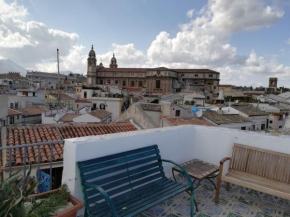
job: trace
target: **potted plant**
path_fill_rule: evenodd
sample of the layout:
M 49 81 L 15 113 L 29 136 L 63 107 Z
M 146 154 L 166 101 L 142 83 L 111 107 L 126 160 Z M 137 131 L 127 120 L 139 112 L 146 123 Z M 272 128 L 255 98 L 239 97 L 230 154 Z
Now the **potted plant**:
M 14 174 L 8 179 L 0 182 L 0 217 L 53 217 L 51 216 L 60 217 L 75 217 L 78 210 L 83 209 L 83 204 L 79 201 L 70 195 L 70 194 L 65 184 L 60 188 L 55 190 L 43 193 L 37 194 L 33 194 L 36 188 L 40 184 L 34 178 L 30 177 L 31 166 L 26 176 L 24 176 L 18 172 Z

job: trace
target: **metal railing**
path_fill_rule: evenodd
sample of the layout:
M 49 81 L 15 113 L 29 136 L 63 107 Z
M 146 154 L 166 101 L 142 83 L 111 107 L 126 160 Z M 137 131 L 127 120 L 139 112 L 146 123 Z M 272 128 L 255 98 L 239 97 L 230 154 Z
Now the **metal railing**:
M 41 146 L 49 145 L 50 157 L 49 162 L 45 162 L 50 164 L 49 165 L 49 171 L 50 179 L 51 179 L 49 188 L 52 190 L 52 173 L 53 153 L 53 146 L 54 146 L 58 143 L 63 143 L 64 145 L 64 140 L 58 140 L 56 141 L 52 141 L 36 143 L 19 145 L 11 146 L 0 147 L 0 153 L 4 151 L 5 150 L 9 152 L 9 158 L 10 159 L 6 159 L 6 162 L 4 162 L 4 159 L 2 159 L 3 167 L 6 167 L 7 163 L 7 160 L 8 160 L 9 174 L 10 178 L 12 174 L 12 167 L 15 166 L 20 167 L 18 166 L 23 166 L 23 173 L 25 177 L 26 175 L 26 169 L 28 165 L 27 159 L 28 153 L 28 148 L 36 146 L 37 148 L 37 162 L 33 164 L 37 164 L 37 171 L 40 171 L 40 164 L 44 162 L 41 161 Z M 16 152 L 17 148 L 20 151 L 17 153 L 21 153 L 22 148 L 23 164 L 17 165 L 12 165 L 12 160 L 13 150 L 15 154 Z M 38 187 L 36 191 L 39 191 Z M 15 155 L 14 153 L 15 157 L 16 159 L 16 153 Z M 6 152 L 6 156 L 7 158 L 7 153 Z M 24 148 L 24 152 L 23 154 L 23 150 Z

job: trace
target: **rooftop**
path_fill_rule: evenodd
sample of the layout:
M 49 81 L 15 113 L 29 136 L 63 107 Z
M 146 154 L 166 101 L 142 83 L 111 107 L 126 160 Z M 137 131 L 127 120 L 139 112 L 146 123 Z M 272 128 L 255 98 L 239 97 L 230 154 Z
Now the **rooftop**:
M 166 117 L 165 119 L 170 123 L 175 126 L 184 125 L 199 125 L 210 126 L 214 126 L 214 125 L 201 118 L 196 117 L 186 118 L 180 118 Z
M 8 116 L 19 115 L 22 113 L 19 111 L 18 111 L 11 109 L 8 108 Z
M 225 114 L 220 114 L 216 112 L 205 111 L 204 113 L 203 111 L 203 116 L 218 125 L 223 124 L 241 123 L 250 122 L 250 120 L 239 115 Z
M 112 113 L 105 110 L 95 110 L 90 112 L 89 113 L 89 114 L 97 118 L 102 120 L 103 119 L 107 118 L 108 116 L 112 115 Z
M 83 137 L 87 136 L 109 134 L 123 132 L 133 131 L 137 130 L 135 126 L 130 123 L 112 123 L 110 124 L 67 124 L 45 125 L 16 126 L 11 126 L 7 127 L 7 138 L 6 142 L 7 146 L 13 146 L 43 142 L 60 140 L 70 138 Z M 63 161 L 63 143 L 58 143 L 53 148 L 53 161 Z M 50 156 L 49 146 L 41 146 L 41 158 L 40 162 L 43 163 L 49 162 Z M 23 164 L 23 154 L 20 152 L 15 152 L 12 156 L 12 165 L 19 165 Z M 27 163 L 37 163 L 37 146 L 34 151 L 28 151 L 28 159 Z M 9 162 L 8 153 L 7 151 L 7 159 L 6 164 L 8 165 Z
M 75 100 L 75 99 L 65 94 L 61 93 L 62 94 L 59 94 L 60 95 L 60 99 L 63 100 Z M 50 95 L 57 99 L 58 98 L 58 94 L 59 93 L 52 93 L 48 94 Z
M 73 122 L 73 119 L 77 117 L 81 116 L 81 114 L 74 114 L 68 113 L 66 114 L 58 120 L 61 122 Z
M 40 108 L 34 107 L 36 108 L 24 108 L 18 109 L 16 110 L 22 113 L 22 115 L 27 116 L 41 115 L 45 110 Z
M 141 106 L 143 110 L 148 111 L 161 111 L 161 106 L 160 104 L 148 103 L 139 103 L 140 107 Z
M 251 105 L 246 106 L 232 105 L 232 107 L 233 107 L 237 110 L 241 112 L 250 116 L 266 116 L 270 114 L 266 112 L 261 110 L 258 108 Z

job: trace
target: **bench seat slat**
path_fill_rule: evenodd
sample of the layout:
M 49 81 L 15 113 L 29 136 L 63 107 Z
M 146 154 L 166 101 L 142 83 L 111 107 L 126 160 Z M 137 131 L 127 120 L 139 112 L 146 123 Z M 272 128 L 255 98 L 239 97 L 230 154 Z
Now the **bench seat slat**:
M 129 184 L 123 186 L 114 190 L 109 191 L 107 192 L 109 196 L 110 196 L 121 193 L 127 190 L 131 189 L 140 185 L 145 184 L 151 181 L 153 181 L 157 179 L 161 179 L 163 176 L 160 174 L 155 174 L 157 175 L 153 175 L 136 182 Z M 102 200 L 102 196 L 96 196 L 87 199 L 88 203 L 89 204 L 100 200 L 101 198 Z
M 136 194 L 129 195 L 126 199 L 126 202 L 121 203 L 117 201 L 115 202 L 114 202 L 119 216 L 126 216 L 130 214 L 130 216 L 133 216 L 135 212 L 136 214 L 141 212 L 142 210 L 146 210 L 151 207 L 160 202 L 158 201 L 160 200 L 164 200 L 182 192 L 189 188 L 185 185 L 168 180 L 169 182 L 168 184 L 162 187 L 163 186 L 158 186 L 158 188 L 154 190 L 154 188 L 149 192 L 137 194 L 140 197 L 136 197 Z M 111 216 L 107 213 L 111 211 L 107 208 L 102 210 L 97 209 L 91 213 L 97 216 Z M 134 197 L 131 200 L 130 196 Z
M 127 204 L 129 204 L 135 201 L 140 199 L 140 197 L 152 194 L 152 191 L 157 192 L 173 184 L 171 180 L 165 179 L 167 180 L 151 185 L 150 185 L 145 188 L 139 188 L 138 191 L 133 191 L 126 195 L 124 196 L 123 194 L 122 198 L 113 198 L 114 205 L 115 204 L 117 204 L 116 209 L 120 208 L 120 206 L 127 206 Z M 92 209 L 93 212 L 93 210 L 97 210 L 100 212 L 108 208 L 107 204 L 104 201 L 103 203 L 99 205 Z
M 286 199 L 290 200 L 290 186 L 289 184 L 274 180 L 255 175 L 248 173 L 240 171 L 235 170 L 231 170 L 224 176 L 222 176 L 222 180 L 228 182 L 255 190 L 262 192 L 280 197 Z

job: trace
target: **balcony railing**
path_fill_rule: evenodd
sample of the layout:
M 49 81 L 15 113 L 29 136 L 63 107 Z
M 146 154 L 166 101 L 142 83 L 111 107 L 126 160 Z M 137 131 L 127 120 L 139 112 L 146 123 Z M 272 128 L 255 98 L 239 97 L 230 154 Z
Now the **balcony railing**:
M 27 168 L 30 164 L 37 167 L 37 170 L 39 173 L 41 164 L 44 163 L 49 164 L 49 173 L 50 179 L 52 176 L 52 170 L 53 162 L 55 161 L 54 157 L 54 153 L 58 151 L 55 151 L 61 147 L 55 147 L 63 142 L 64 145 L 64 140 L 59 140 L 55 141 L 52 141 L 36 143 L 19 145 L 11 146 L 0 147 L 0 154 L 5 153 L 6 158 L 2 159 L 3 166 L 2 171 L 5 172 L 5 168 L 9 167 L 8 168 L 10 178 L 12 174 L 13 167 L 18 167 L 16 168 L 22 167 L 22 172 L 25 177 L 28 169 Z M 41 158 L 41 154 L 44 154 L 45 152 L 48 157 L 44 162 Z M 52 178 L 49 184 L 49 190 L 52 190 Z M 24 160 L 17 163 L 15 158 L 20 158 Z M 37 188 L 37 192 L 39 192 L 39 188 Z

